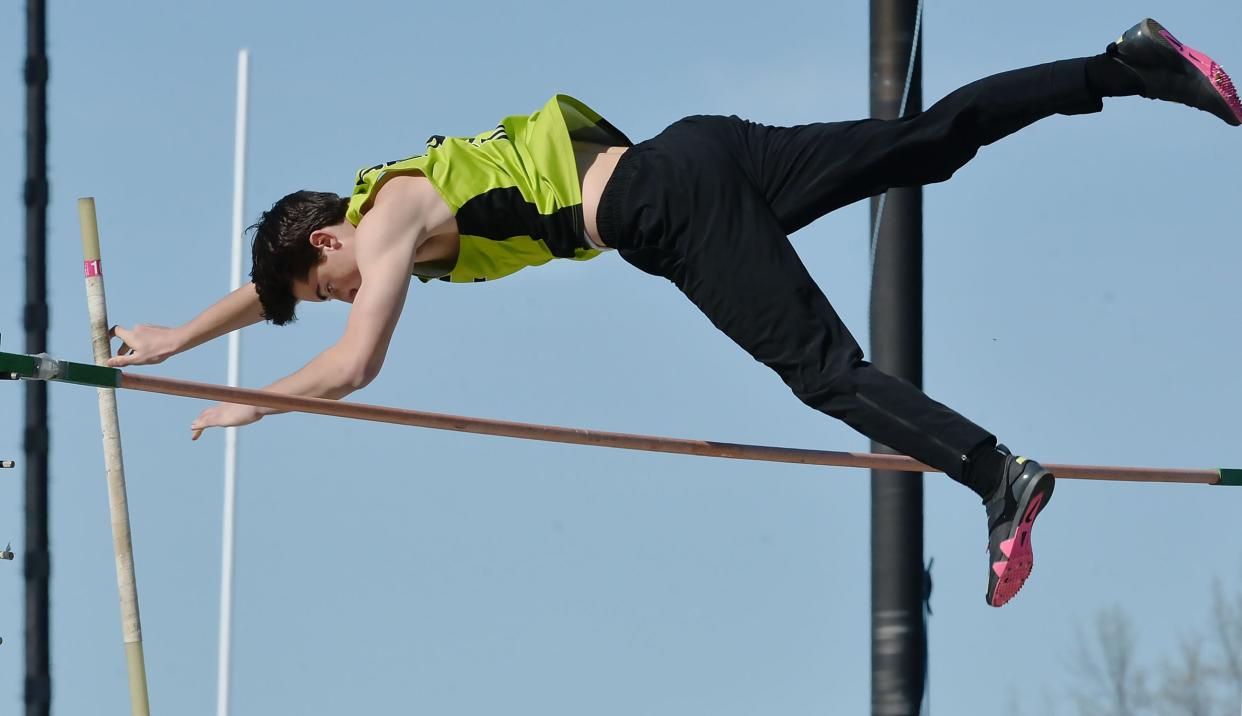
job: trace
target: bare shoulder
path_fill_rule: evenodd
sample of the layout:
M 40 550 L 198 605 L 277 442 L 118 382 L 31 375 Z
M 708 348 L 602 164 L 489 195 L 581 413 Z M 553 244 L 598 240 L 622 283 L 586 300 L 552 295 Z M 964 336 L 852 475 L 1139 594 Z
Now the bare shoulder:
M 385 223 L 393 222 L 411 225 L 424 235 L 440 233 L 447 224 L 453 223 L 453 211 L 427 178 L 418 174 L 394 176 L 388 179 L 378 188 L 372 207 L 364 217 L 364 222 L 374 214 Z
M 419 174 L 393 176 L 388 179 L 378 188 L 372 207 L 374 209 L 388 207 L 388 211 L 414 210 L 419 213 L 435 209 L 437 204 L 443 205 L 445 212 L 449 212 L 449 208 L 439 193 L 427 178 Z

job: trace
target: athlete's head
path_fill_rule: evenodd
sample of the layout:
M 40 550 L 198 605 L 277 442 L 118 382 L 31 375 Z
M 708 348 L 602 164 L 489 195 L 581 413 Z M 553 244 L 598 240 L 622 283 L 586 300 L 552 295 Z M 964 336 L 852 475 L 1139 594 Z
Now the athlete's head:
M 278 201 L 250 228 L 254 231 L 251 278 L 257 289 L 265 318 L 279 326 L 295 320 L 295 305 L 299 300 L 320 301 L 334 298 L 351 302 L 361 282 L 354 251 L 353 239 L 355 227 L 345 219 L 348 200 L 333 193 L 304 191 L 289 194 Z

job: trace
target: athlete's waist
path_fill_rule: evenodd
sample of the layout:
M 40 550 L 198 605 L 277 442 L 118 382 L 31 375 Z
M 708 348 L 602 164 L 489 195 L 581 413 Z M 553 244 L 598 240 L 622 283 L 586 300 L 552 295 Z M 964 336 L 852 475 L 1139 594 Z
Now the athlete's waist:
M 586 145 L 575 143 L 575 157 L 582 188 L 583 236 L 589 248 L 600 250 L 610 248 L 600 234 L 597 224 L 597 217 L 601 196 L 621 158 L 628 148 L 599 145 Z

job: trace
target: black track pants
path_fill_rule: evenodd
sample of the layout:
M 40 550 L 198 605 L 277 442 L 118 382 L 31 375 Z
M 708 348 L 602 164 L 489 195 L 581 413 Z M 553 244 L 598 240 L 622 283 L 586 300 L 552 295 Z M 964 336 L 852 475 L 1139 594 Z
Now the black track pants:
M 670 279 L 722 331 L 758 360 L 773 369 L 805 404 L 850 424 L 862 434 L 965 482 L 970 450 L 996 439 L 988 432 L 905 382 L 874 368 L 791 247 L 787 235 L 835 209 L 893 188 L 945 181 L 983 147 L 1045 116 L 1100 111 L 1102 101 L 1086 89 L 1085 60 L 1069 60 L 1002 73 L 964 86 L 920 114 L 899 120 L 865 120 L 773 128 L 734 117 L 694 116 L 676 122 L 654 138 L 632 147 L 621 159 L 603 193 L 597 217 L 601 238 L 628 262 L 646 272 Z

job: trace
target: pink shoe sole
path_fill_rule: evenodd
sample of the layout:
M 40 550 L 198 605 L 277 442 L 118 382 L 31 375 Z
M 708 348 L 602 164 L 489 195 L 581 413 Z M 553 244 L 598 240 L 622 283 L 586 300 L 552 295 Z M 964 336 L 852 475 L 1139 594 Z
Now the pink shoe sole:
M 1020 522 L 1012 538 L 1001 543 L 1000 548 L 1007 560 L 991 564 L 998 580 L 988 603 L 995 607 L 1002 607 L 1017 594 L 1033 570 L 1033 553 L 1031 535 L 1035 519 L 1047 503 L 1047 492 L 1039 492 L 1032 497 Z
M 1199 70 L 1209 81 L 1231 110 L 1236 120 L 1235 124 L 1242 124 L 1242 105 L 1236 88 L 1231 78 L 1219 64 L 1207 55 L 1183 44 L 1162 27 L 1156 32 L 1161 38 Z

